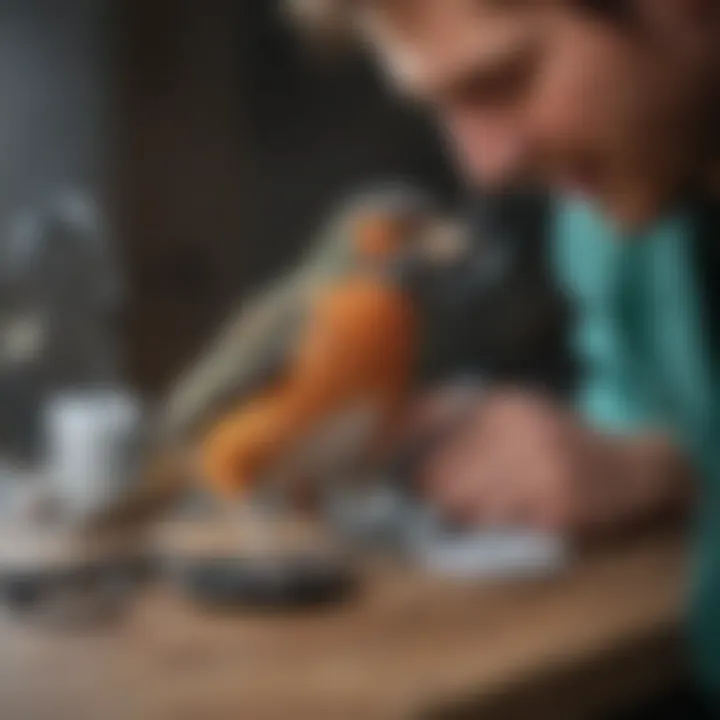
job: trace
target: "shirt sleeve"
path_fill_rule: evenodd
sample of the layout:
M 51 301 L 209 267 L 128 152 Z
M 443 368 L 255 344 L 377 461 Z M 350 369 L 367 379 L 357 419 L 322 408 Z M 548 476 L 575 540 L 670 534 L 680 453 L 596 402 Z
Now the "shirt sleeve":
M 583 417 L 593 426 L 603 431 L 624 434 L 633 434 L 654 426 L 654 416 L 645 405 L 629 395 L 625 390 L 626 384 L 621 378 L 604 374 L 597 370 L 588 372 L 576 396 L 576 407 Z
M 557 283 L 566 296 L 573 310 L 573 326 L 571 330 L 571 345 L 581 367 L 580 380 L 575 399 L 577 409 L 593 426 L 605 431 L 626 434 L 635 433 L 654 425 L 657 414 L 652 394 L 647 392 L 624 331 L 632 308 L 623 302 L 628 278 L 626 274 L 628 265 L 623 244 L 615 241 L 591 214 L 575 208 L 559 211 L 555 221 L 552 261 Z

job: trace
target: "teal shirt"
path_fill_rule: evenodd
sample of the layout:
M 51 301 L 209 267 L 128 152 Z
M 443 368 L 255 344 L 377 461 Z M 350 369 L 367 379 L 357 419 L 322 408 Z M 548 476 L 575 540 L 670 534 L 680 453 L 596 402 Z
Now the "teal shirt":
M 703 480 L 694 565 L 694 588 L 690 627 L 695 658 L 701 678 L 715 690 L 720 692 L 720 464 L 719 370 L 712 362 L 710 320 L 693 250 L 697 224 L 691 211 L 681 211 L 628 238 L 586 203 L 567 202 L 558 204 L 554 232 L 554 259 L 560 283 L 576 308 L 575 345 L 585 372 L 577 400 L 581 411 L 593 424 L 608 431 L 630 434 L 652 429 L 667 430 L 692 458 Z

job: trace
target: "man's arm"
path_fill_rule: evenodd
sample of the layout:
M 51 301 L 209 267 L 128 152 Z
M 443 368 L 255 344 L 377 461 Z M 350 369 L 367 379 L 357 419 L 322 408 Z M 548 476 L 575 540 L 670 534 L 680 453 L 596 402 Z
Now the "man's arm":
M 617 438 L 619 453 L 624 456 L 622 463 L 631 478 L 628 501 L 623 504 L 624 513 L 628 520 L 661 514 L 667 512 L 683 512 L 688 509 L 694 495 L 695 471 L 689 458 L 670 437 L 660 434 L 647 433 L 629 438 Z
M 644 521 L 665 513 L 685 510 L 691 496 L 693 475 L 690 464 L 672 442 L 663 435 L 650 432 L 624 435 L 602 432 L 591 427 L 573 412 L 535 394 L 503 389 L 495 391 L 479 402 L 475 410 L 429 460 L 423 470 L 421 479 L 430 496 L 450 514 L 463 521 L 528 526 L 580 533 L 601 532 Z
M 618 300 L 626 266 L 616 246 L 602 238 L 597 238 L 572 215 L 562 216 L 572 223 L 560 233 L 555 262 L 559 283 L 573 303 L 576 322 L 575 349 L 585 372 L 573 411 L 531 394 L 500 390 L 480 402 L 475 412 L 427 464 L 423 478 L 432 496 L 448 509 L 471 520 L 538 525 L 582 531 L 616 527 L 686 506 L 693 493 L 695 473 L 692 459 L 677 434 L 657 424 L 661 414 L 644 368 L 638 366 L 627 344 L 622 307 Z

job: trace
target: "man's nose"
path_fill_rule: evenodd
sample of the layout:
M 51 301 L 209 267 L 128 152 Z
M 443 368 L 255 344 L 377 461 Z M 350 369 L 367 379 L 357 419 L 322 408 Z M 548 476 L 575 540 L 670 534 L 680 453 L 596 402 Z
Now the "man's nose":
M 459 162 L 471 180 L 485 187 L 493 189 L 501 188 L 522 178 L 530 169 L 532 151 L 530 134 L 521 119 L 506 111 L 480 111 L 470 109 L 454 111 L 448 114 L 446 123 L 450 138 Z

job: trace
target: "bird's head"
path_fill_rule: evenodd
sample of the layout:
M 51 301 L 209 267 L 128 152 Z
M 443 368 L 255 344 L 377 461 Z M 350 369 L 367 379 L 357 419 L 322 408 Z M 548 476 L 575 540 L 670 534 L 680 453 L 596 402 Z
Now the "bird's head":
M 464 229 L 453 219 L 446 214 L 435 200 L 425 192 L 401 185 L 387 185 L 365 195 L 358 196 L 344 209 L 346 227 L 349 232 L 353 254 L 360 263 L 383 267 L 397 260 L 408 257 L 422 257 L 433 262 L 456 258 L 466 241 Z

